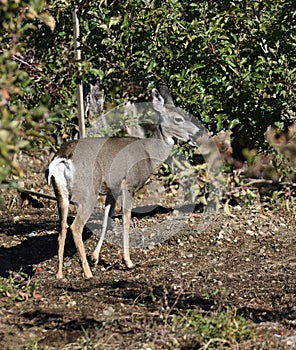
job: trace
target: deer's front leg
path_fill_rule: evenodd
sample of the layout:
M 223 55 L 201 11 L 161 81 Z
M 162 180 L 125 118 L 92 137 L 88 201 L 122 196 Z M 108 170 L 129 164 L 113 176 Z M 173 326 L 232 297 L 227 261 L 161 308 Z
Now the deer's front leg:
M 97 264 L 99 260 L 99 256 L 100 252 L 105 236 L 106 232 L 111 225 L 111 222 L 116 202 L 115 198 L 111 195 L 106 196 L 105 206 L 104 215 L 102 227 L 101 236 L 97 245 L 91 257 L 91 261 L 93 264 Z

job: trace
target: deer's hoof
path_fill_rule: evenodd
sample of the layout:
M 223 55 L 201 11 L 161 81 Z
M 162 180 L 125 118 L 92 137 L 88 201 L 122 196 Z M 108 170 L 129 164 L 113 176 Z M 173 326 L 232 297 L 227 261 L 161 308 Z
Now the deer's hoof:
M 90 259 L 89 260 L 90 266 L 93 266 L 98 265 L 99 260 L 100 259 L 92 256 L 88 258 Z
M 126 259 L 125 264 L 128 269 L 131 269 L 135 267 L 135 266 L 131 260 L 127 260 Z
M 57 273 L 56 276 L 57 279 L 63 279 L 63 274 L 59 273 Z

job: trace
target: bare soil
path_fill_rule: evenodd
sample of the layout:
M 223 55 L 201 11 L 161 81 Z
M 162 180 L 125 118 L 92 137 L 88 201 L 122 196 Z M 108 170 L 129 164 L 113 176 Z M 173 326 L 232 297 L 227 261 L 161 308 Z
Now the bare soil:
M 0 213 L 0 276 L 6 280 L 21 270 L 31 276 L 35 289 L 33 294 L 17 302 L 4 293 L 0 298 L 0 349 L 25 349 L 32 339 L 38 341 L 39 348 L 62 349 L 198 349 L 175 332 L 170 322 L 171 315 L 184 315 L 189 310 L 198 310 L 204 314 L 228 310 L 245 318 L 254 335 L 252 339 L 243 341 L 231 347 L 239 349 L 296 349 L 296 233 L 295 215 L 283 209 L 269 208 L 260 203 L 247 207 L 237 205 L 231 208 L 232 216 L 226 215 L 222 209 L 206 231 L 201 233 L 196 228 L 200 213 L 193 213 L 189 222 L 178 235 L 154 247 L 132 250 L 132 258 L 136 265 L 134 269 L 128 270 L 123 266 L 120 246 L 104 243 L 100 264 L 92 268 L 94 278 L 90 280 L 83 279 L 81 266 L 70 236 L 67 242 L 64 272 L 66 277 L 62 280 L 56 280 L 57 260 L 58 219 L 55 201 L 18 193 L 15 189 L 0 193 L 4 199 Z M 22 157 L 21 162 L 25 170 L 24 183 L 26 188 L 52 195 L 52 190 L 46 185 L 43 175 L 46 155 Z M 97 236 L 87 228 L 84 233 L 85 245 L 89 255 L 97 242 Z M 154 222 L 166 216 L 166 212 L 159 212 L 153 215 Z M 134 220 L 149 224 L 151 217 Z

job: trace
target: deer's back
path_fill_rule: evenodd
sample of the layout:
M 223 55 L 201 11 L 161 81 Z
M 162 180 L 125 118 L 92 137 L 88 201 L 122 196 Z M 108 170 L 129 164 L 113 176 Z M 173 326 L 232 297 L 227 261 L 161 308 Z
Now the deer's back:
M 121 190 L 121 183 L 124 178 L 131 194 L 141 188 L 153 171 L 156 166 L 165 160 L 170 150 L 164 150 L 165 146 L 160 139 L 144 139 L 129 137 L 119 138 L 85 138 L 78 140 L 68 142 L 62 146 L 56 155 L 56 157 L 64 158 L 72 163 L 73 173 L 72 189 L 75 189 L 76 195 L 79 191 L 79 197 L 85 195 L 89 190 L 94 191 L 96 195 L 112 193 L 115 197 L 119 195 Z

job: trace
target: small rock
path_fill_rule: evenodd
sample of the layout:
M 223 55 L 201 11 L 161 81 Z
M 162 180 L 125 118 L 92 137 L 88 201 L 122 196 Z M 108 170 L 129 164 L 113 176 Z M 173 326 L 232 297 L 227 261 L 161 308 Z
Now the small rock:
M 224 237 L 225 232 L 222 230 L 218 233 L 218 235 L 217 239 L 223 239 Z
M 68 303 L 67 302 L 67 307 L 72 307 L 76 306 L 77 302 L 76 304 L 76 301 L 73 300 L 71 301 Z
M 246 234 L 252 236 L 256 235 L 255 231 L 251 230 L 246 230 Z
M 112 316 L 110 315 L 114 314 L 115 311 L 111 306 L 107 308 L 108 309 L 103 310 L 103 315 L 108 316 Z

